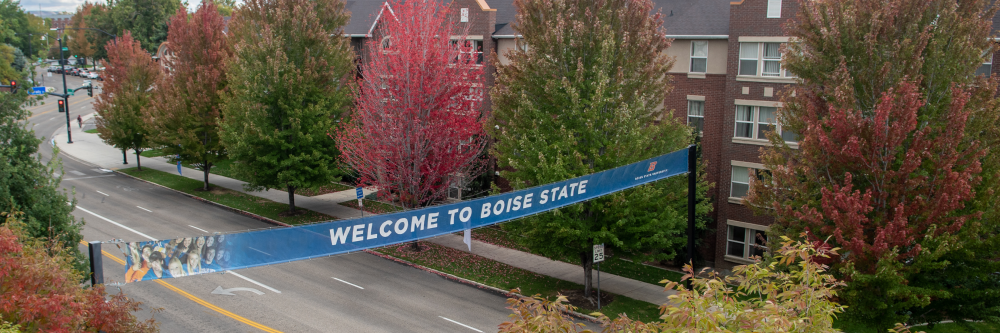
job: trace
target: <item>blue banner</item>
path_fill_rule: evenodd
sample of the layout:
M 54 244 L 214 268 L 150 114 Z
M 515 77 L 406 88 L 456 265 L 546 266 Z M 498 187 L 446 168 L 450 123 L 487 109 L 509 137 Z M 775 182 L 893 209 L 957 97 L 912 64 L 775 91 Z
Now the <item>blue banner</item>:
M 540 213 L 688 172 L 688 148 L 617 168 L 567 180 L 473 200 L 403 212 L 278 229 L 261 230 L 223 235 L 128 243 L 126 282 L 192 275 L 267 265 L 334 255 L 418 240 L 499 223 Z

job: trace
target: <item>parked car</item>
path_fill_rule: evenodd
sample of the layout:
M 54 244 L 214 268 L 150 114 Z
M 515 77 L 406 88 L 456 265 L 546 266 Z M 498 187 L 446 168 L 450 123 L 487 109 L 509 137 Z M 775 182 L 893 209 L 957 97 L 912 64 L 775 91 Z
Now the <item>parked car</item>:
M 100 76 L 98 72 L 89 72 L 87 77 L 91 79 L 100 79 Z

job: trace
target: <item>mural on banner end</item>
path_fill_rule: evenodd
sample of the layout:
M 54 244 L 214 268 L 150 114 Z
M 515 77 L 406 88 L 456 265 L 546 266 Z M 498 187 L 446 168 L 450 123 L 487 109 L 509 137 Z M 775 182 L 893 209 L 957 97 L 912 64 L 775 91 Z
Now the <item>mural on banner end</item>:
M 184 276 L 224 271 L 227 269 L 231 255 L 227 242 L 226 235 L 215 235 L 146 242 L 134 242 L 126 244 L 127 258 L 126 283 L 144 280 L 149 280 Z
M 259 230 L 221 235 L 128 243 L 126 282 L 186 276 L 261 266 L 321 257 L 402 243 L 477 228 L 548 211 L 662 179 L 688 173 L 689 148 L 615 168 L 566 180 L 471 200 L 413 210 L 346 220 L 338 220 L 286 228 Z

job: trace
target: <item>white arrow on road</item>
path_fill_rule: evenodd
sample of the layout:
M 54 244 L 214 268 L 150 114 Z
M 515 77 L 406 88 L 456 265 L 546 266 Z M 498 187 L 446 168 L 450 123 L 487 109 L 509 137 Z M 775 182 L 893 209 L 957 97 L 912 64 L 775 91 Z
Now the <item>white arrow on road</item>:
M 212 294 L 228 295 L 232 296 L 236 295 L 231 292 L 234 291 L 247 291 L 252 292 L 258 295 L 263 295 L 264 293 L 258 290 L 252 288 L 236 287 L 227 289 L 223 289 L 220 285 L 214 291 L 213 289 Z

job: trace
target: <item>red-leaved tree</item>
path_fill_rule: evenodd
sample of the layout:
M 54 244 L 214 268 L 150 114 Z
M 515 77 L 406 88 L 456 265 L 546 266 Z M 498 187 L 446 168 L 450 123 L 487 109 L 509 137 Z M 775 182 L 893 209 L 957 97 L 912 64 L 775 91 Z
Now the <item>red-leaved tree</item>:
M 485 146 L 481 106 L 483 83 L 483 68 L 477 64 L 469 43 L 465 40 L 466 32 L 460 30 L 446 16 L 449 10 L 436 1 L 391 1 L 378 24 L 384 38 L 374 38 L 366 45 L 370 59 L 361 66 L 362 79 L 357 94 L 357 110 L 336 136 L 345 162 L 359 173 L 359 186 L 376 186 L 381 193 L 408 208 L 424 206 L 445 199 L 450 182 L 474 179 L 483 170 L 477 161 Z
M 204 179 L 204 190 L 209 190 L 209 175 L 211 167 L 227 156 L 219 138 L 219 123 L 223 92 L 228 82 L 225 64 L 233 54 L 224 32 L 225 23 L 213 2 L 202 2 L 197 11 L 189 16 L 183 5 L 171 19 L 167 41 L 170 54 L 162 59 L 166 71 L 156 86 L 157 95 L 148 111 L 146 122 L 152 135 L 151 141 L 171 159 L 178 157 L 182 161 L 202 168 Z
M 101 92 L 97 97 L 94 106 L 99 116 L 96 123 L 100 138 L 105 142 L 124 151 L 130 149 L 135 151 L 138 168 L 141 172 L 140 152 L 149 147 L 148 141 L 149 133 L 144 121 L 144 112 L 153 98 L 153 94 L 149 92 L 161 75 L 161 68 L 132 36 L 131 32 L 127 32 L 116 41 L 109 41 L 105 48 L 108 54 L 108 62 L 105 73 L 106 78 Z
M 0 323 L 13 323 L 20 332 L 157 332 L 154 320 L 138 321 L 132 313 L 140 309 L 138 302 L 129 299 L 120 293 L 108 297 L 103 285 L 90 288 L 80 286 L 81 274 L 73 269 L 74 257 L 60 245 L 29 237 L 23 231 L 23 224 L 15 214 L 8 214 L 4 225 L 0 227 Z

